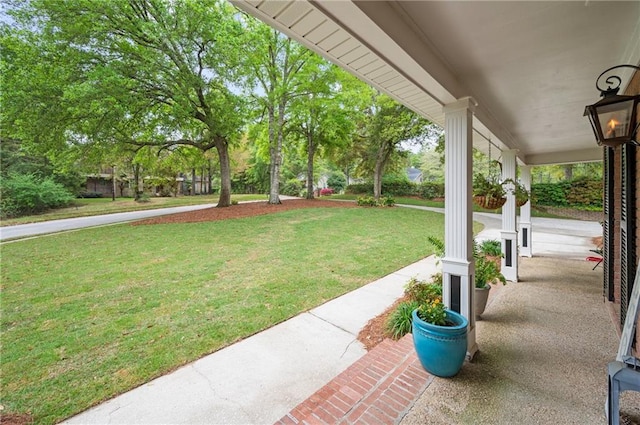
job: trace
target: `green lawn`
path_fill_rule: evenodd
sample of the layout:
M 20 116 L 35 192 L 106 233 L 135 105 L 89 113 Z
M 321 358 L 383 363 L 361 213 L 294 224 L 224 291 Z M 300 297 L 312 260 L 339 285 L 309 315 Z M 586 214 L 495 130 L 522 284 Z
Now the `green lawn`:
M 38 222 L 60 219 L 114 213 L 191 205 L 214 203 L 218 203 L 219 195 L 200 195 L 198 196 L 162 197 L 149 198 L 149 202 L 140 203 L 135 201 L 131 198 L 118 198 L 114 201 L 110 198 L 102 198 L 76 199 L 73 206 L 49 211 L 41 214 L 9 219 L 1 220 L 0 225 L 4 226 Z M 267 200 L 266 196 L 262 194 L 256 194 L 252 195 L 244 194 L 234 194 L 231 199 L 239 202 L 253 200 Z
M 374 280 L 430 254 L 427 235 L 443 236 L 443 214 L 404 208 L 319 208 L 288 211 L 266 216 L 204 223 L 143 226 L 120 225 L 91 229 L 10 243 L 2 245 L 2 358 L 2 403 L 6 412 L 31 413 L 37 423 L 52 424 L 191 361 Z

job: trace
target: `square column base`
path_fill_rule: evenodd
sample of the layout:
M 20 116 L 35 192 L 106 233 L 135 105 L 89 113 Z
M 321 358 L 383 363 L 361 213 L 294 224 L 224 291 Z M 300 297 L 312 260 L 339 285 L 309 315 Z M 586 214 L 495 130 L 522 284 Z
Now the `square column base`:
M 520 222 L 519 227 L 519 242 L 520 250 L 519 255 L 523 257 L 532 257 L 532 226 L 530 222 Z
M 501 271 L 502 273 L 508 281 L 517 282 L 518 278 L 518 245 L 517 240 L 518 236 L 517 232 L 507 231 L 501 231 L 502 247 L 502 251 L 504 255 L 501 262 Z
M 474 263 L 463 259 L 443 258 L 442 261 L 443 283 L 443 301 L 448 308 L 461 314 L 468 320 L 469 324 L 467 335 L 467 359 L 472 359 L 478 350 L 476 339 L 475 314 L 475 303 L 474 299 L 475 291 L 474 277 L 475 267 Z

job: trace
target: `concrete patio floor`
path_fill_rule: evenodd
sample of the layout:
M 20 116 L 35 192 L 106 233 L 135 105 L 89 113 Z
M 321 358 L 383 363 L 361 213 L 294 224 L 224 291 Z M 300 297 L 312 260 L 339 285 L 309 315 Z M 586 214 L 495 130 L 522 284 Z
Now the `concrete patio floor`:
M 472 363 L 466 362 L 458 375 L 452 379 L 434 378 L 400 423 L 404 425 L 425 424 L 605 424 L 604 407 L 607 391 L 605 364 L 615 359 L 618 343 L 615 328 L 602 295 L 602 269 L 591 270 L 591 265 L 584 261 L 536 257 L 521 259 L 520 282 L 503 287 L 491 301 L 481 321 L 477 322 L 477 339 L 480 351 Z M 640 393 L 628 392 L 622 398 L 621 407 L 626 423 L 640 423 Z

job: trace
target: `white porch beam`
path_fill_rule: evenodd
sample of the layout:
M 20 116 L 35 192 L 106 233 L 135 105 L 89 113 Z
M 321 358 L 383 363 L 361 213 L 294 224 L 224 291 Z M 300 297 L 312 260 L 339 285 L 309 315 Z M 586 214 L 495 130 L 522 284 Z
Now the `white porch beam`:
M 501 233 L 503 258 L 502 259 L 502 273 L 508 281 L 517 282 L 518 274 L 518 250 L 516 220 L 516 203 L 515 196 L 513 192 L 514 184 L 508 183 L 504 186 L 508 190 L 507 197 L 507 201 L 502 208 L 502 229 Z M 516 168 L 517 166 L 515 150 L 506 150 L 502 152 L 502 177 L 503 181 L 509 179 L 516 181 Z
M 443 300 L 447 307 L 462 314 L 469 321 L 468 340 L 468 357 L 472 359 L 478 349 L 475 336 L 474 280 L 472 209 L 472 121 L 475 102 L 472 98 L 466 97 L 444 106 L 445 124 L 445 254 L 442 260 L 443 270 Z
M 531 213 L 531 203 L 530 199 L 527 203 L 520 207 L 519 237 L 520 247 L 520 256 L 532 257 L 532 236 Z M 531 166 L 527 165 L 520 167 L 521 175 L 521 182 L 531 195 Z

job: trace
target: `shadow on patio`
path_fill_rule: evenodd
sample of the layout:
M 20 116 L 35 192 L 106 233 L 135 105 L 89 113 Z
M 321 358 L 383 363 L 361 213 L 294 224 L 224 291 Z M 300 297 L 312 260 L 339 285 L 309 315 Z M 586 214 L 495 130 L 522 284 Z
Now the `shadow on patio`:
M 538 257 L 521 259 L 520 282 L 502 287 L 490 301 L 482 321 L 477 322 L 477 339 L 480 351 L 472 363 L 465 363 L 461 372 L 453 379 L 432 378 L 426 374 L 418 378 L 415 368 L 417 364 L 409 338 L 379 346 L 283 419 L 282 423 L 399 423 L 403 425 L 424 424 L 511 424 L 515 423 L 568 424 L 605 424 L 604 405 L 606 397 L 606 364 L 615 359 L 618 343 L 616 331 L 602 294 L 602 272 L 584 261 Z M 640 416 L 640 394 L 627 392 L 621 399 L 622 423 L 638 423 Z M 371 369 L 379 375 L 375 382 L 371 380 Z M 394 362 L 384 362 L 390 355 Z

